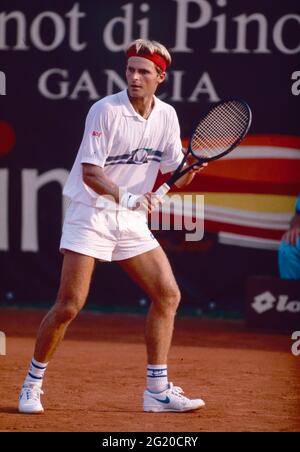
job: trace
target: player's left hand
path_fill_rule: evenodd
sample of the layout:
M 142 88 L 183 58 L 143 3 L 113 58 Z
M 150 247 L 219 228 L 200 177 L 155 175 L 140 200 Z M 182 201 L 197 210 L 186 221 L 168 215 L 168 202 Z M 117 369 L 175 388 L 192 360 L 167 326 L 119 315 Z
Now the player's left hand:
M 194 177 L 206 167 L 207 167 L 208 163 L 206 162 L 200 165 L 197 165 L 184 176 L 182 177 L 186 180 L 184 180 L 184 185 L 188 185 L 193 181 Z M 191 155 L 191 157 L 188 162 L 189 165 L 195 163 L 196 160 Z
M 208 166 L 208 163 L 206 162 L 199 165 L 195 165 L 195 166 L 191 171 L 190 173 L 195 175 L 196 174 L 203 170 L 204 168 Z M 197 158 L 196 160 L 192 155 L 190 155 L 187 160 L 187 166 L 189 166 L 197 162 Z
M 208 163 L 206 162 L 201 165 L 200 166 L 196 165 L 191 171 L 192 174 L 196 174 L 203 170 L 204 168 L 208 166 Z

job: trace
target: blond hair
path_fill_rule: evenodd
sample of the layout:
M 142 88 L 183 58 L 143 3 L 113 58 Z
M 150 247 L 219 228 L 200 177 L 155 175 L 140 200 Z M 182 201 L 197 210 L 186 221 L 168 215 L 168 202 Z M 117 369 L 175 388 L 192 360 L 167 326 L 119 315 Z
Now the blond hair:
M 168 66 L 169 65 L 170 65 L 172 60 L 169 52 L 166 48 L 165 46 L 158 42 L 153 40 L 141 39 L 136 39 L 136 40 L 132 42 L 129 46 L 126 51 L 127 52 L 131 49 L 135 50 L 137 54 L 151 54 L 151 55 L 155 53 L 162 56 L 166 61 Z

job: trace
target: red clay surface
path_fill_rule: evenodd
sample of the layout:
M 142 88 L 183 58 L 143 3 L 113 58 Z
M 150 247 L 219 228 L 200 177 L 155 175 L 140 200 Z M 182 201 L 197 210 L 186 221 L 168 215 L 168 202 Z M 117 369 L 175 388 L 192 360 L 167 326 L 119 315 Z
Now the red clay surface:
M 144 389 L 146 359 L 143 334 L 144 317 L 128 315 L 101 315 L 82 313 L 71 325 L 64 341 L 58 350 L 46 373 L 43 402 L 45 410 L 43 415 L 23 415 L 17 413 L 17 397 L 32 355 L 36 330 L 45 312 L 1 309 L 0 314 L 0 329 L 7 334 L 7 356 L 0 356 L 0 431 L 87 431 L 110 432 L 178 432 L 227 431 L 300 431 L 300 356 L 293 356 L 290 350 L 292 343 L 290 335 L 264 334 L 246 330 L 240 321 L 207 320 L 196 318 L 177 318 L 174 338 L 169 363 L 169 376 L 171 381 L 185 389 L 187 396 L 202 397 L 206 400 L 206 408 L 190 413 L 144 413 L 141 407 L 142 393 Z

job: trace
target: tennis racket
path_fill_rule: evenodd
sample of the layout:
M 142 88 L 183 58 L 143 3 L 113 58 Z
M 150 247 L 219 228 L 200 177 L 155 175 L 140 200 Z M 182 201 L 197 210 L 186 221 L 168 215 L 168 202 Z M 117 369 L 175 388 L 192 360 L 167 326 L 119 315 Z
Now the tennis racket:
M 163 197 L 177 180 L 197 166 L 209 161 L 219 159 L 235 149 L 246 135 L 250 127 L 252 119 L 252 115 L 250 107 L 245 101 L 233 99 L 219 102 L 213 106 L 205 116 L 201 118 L 193 134 L 190 139 L 188 149 L 181 163 L 169 179 L 162 185 L 158 189 L 155 193 L 160 197 Z M 189 166 L 185 166 L 187 159 L 191 154 L 197 161 Z

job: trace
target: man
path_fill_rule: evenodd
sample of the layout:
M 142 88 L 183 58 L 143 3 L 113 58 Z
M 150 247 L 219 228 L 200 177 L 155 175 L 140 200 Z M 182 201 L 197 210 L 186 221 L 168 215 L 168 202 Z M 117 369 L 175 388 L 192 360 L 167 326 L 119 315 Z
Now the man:
M 278 258 L 280 278 L 285 279 L 300 279 L 300 194 L 297 199 L 295 210 L 295 214 L 291 221 L 289 230 L 287 230 L 283 236 L 280 244 Z
M 157 42 L 138 39 L 128 47 L 126 74 L 128 89 L 96 102 L 88 113 L 83 139 L 76 159 L 64 189 L 64 194 L 71 199 L 65 218 L 60 248 L 64 255 L 61 280 L 56 303 L 43 320 L 39 329 L 33 358 L 20 395 L 19 411 L 23 413 L 43 412 L 40 396 L 43 378 L 47 365 L 63 337 L 68 326 L 85 304 L 94 267 L 96 260 L 105 261 L 117 260 L 122 267 L 147 294 L 152 302 L 146 321 L 146 342 L 148 362 L 147 371 L 147 388 L 144 393 L 144 411 L 187 411 L 203 407 L 204 403 L 201 399 L 191 400 L 185 397 L 181 389 L 168 382 L 167 371 L 167 358 L 172 336 L 175 313 L 180 299 L 180 294 L 167 257 L 149 230 L 140 208 L 150 213 L 156 206 L 159 200 L 151 192 L 159 170 L 165 173 L 174 171 L 183 158 L 178 120 L 174 108 L 154 96 L 157 88 L 165 79 L 167 66 L 171 63 L 171 58 L 166 48 Z M 180 179 L 178 186 L 190 183 L 199 168 Z

